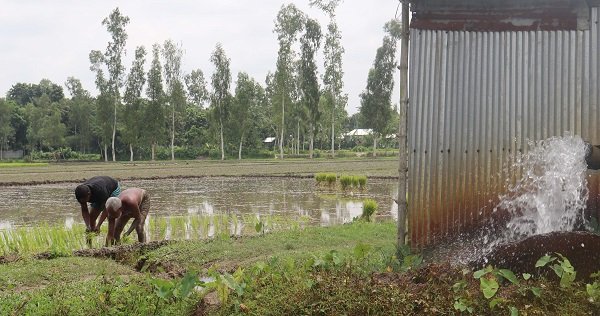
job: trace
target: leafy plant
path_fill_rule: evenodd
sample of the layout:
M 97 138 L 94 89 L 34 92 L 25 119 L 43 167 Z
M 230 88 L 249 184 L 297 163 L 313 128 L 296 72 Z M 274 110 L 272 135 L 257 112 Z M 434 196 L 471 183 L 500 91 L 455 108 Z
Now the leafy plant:
M 558 262 L 549 266 L 560 279 L 560 287 L 565 288 L 570 287 L 574 281 L 576 277 L 576 272 L 574 268 L 571 264 L 569 260 L 560 253 L 556 253 L 557 257 L 546 254 L 539 259 L 538 260 L 535 265 L 536 268 L 540 268 L 545 266 L 555 261 Z
M 586 284 L 586 293 L 587 293 L 590 300 L 590 301 L 595 302 L 600 302 L 600 271 L 596 273 L 595 273 L 590 276 L 592 278 L 596 280 L 591 284 Z

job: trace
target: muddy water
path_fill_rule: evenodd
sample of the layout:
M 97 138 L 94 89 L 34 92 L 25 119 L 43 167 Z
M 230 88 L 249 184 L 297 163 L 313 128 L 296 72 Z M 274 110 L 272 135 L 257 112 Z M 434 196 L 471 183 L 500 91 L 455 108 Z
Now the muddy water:
M 372 198 L 379 203 L 379 218 L 390 218 L 395 216 L 395 206 L 392 200 L 397 192 L 397 182 L 393 180 L 369 179 L 366 191 L 349 192 L 343 193 L 339 190 L 316 187 L 314 179 L 270 178 L 228 178 L 169 179 L 121 181 L 122 188 L 137 187 L 145 189 L 151 194 L 151 217 L 156 218 L 196 214 L 201 215 L 237 214 L 272 215 L 295 218 L 304 217 L 313 225 L 333 225 L 350 221 L 362 213 L 362 198 Z M 83 223 L 73 191 L 77 183 L 54 184 L 27 186 L 0 187 L 0 230 L 16 226 L 32 226 L 44 222 L 52 224 L 64 223 L 68 227 L 77 224 Z

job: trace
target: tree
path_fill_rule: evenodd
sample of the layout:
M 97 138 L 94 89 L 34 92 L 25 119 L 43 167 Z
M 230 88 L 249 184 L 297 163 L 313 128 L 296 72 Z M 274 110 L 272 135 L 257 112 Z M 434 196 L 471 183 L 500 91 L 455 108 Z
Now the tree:
M 247 136 L 249 130 L 251 130 L 251 115 L 258 107 L 260 101 L 260 89 L 262 89 L 258 83 L 243 72 L 239 72 L 237 80 L 234 101 L 231 110 L 231 118 L 232 118 L 230 126 L 232 133 L 239 140 L 238 153 L 238 159 L 242 160 L 242 146 L 244 141 L 244 137 Z
M 203 73 L 201 69 L 196 69 L 189 74 L 185 76 L 185 83 L 187 88 L 188 94 L 188 102 L 192 103 L 199 107 L 203 107 L 203 104 L 209 99 L 209 95 L 208 91 L 206 87 L 206 81 Z
M 376 57 L 373 66 L 369 71 L 366 90 L 360 95 L 361 99 L 361 103 L 360 112 L 364 119 L 364 126 L 373 130 L 374 144 L 374 150 L 373 155 L 376 156 L 377 141 L 379 137 L 385 135 L 386 129 L 389 125 L 389 121 L 391 117 L 391 96 L 394 84 L 393 76 L 396 68 L 396 62 L 395 58 L 396 52 L 396 41 L 390 36 L 386 35 L 383 40 L 383 45 L 377 51 Z
M 66 127 L 61 121 L 61 114 L 58 102 L 51 102 L 48 95 L 44 94 L 42 96 L 33 100 L 33 103 L 29 103 L 26 107 L 26 115 L 28 124 L 27 137 L 32 150 L 39 149 L 39 150 L 48 149 L 52 150 L 64 144 L 64 136 L 66 132 Z
M 101 51 L 94 50 L 89 53 L 90 68 L 96 75 L 95 83 L 99 91 L 99 94 L 95 101 L 95 121 L 93 125 L 94 134 L 99 137 L 99 145 L 105 149 L 102 151 L 105 161 L 108 161 L 108 142 L 111 140 L 113 115 L 112 107 L 113 103 L 111 94 L 110 93 L 109 84 L 104 75 L 103 65 L 104 63 L 104 56 Z
M 102 21 L 102 25 L 106 27 L 111 36 L 112 41 L 109 41 L 107 48 L 104 54 L 98 51 L 92 51 L 90 54 L 90 61 L 92 65 L 91 69 L 97 73 L 97 85 L 99 75 L 103 78 L 101 82 L 103 86 L 98 86 L 99 91 L 105 90 L 103 98 L 110 98 L 113 110 L 111 121 L 112 121 L 112 138 L 111 142 L 112 156 L 112 160 L 116 162 L 115 149 L 115 143 L 117 124 L 117 112 L 120 102 L 120 89 L 123 85 L 123 79 L 125 71 L 123 64 L 122 59 L 126 52 L 125 47 L 126 41 L 128 36 L 124 29 L 129 22 L 129 18 L 121 14 L 118 8 L 115 8 L 108 17 Z M 108 79 L 105 81 L 101 66 L 102 62 L 105 66 L 108 73 Z
M 155 161 L 155 147 L 162 138 L 164 127 L 164 112 L 163 108 L 164 94 L 162 78 L 162 66 L 160 62 L 160 44 L 153 44 L 153 58 L 151 63 L 151 67 L 148 73 L 148 84 L 147 89 L 148 105 L 144 114 L 144 128 L 145 126 L 144 138 L 147 140 L 151 147 L 151 159 Z
M 346 117 L 345 108 L 347 101 L 347 96 L 342 93 L 343 85 L 343 78 L 342 57 L 344 53 L 344 49 L 341 43 L 341 35 L 335 19 L 335 10 L 343 0 L 311 0 L 309 5 L 314 6 L 319 8 L 329 15 L 328 33 L 327 33 L 324 46 L 324 64 L 325 72 L 323 78 L 324 88 L 327 92 L 329 104 L 331 122 L 331 150 L 332 156 L 335 156 L 335 147 L 336 127 L 339 123 L 341 117 Z
M 8 148 L 8 142 L 14 138 L 15 131 L 11 123 L 11 119 L 14 111 L 15 111 L 15 105 L 13 101 L 9 101 L 3 98 L 0 98 L 0 160 L 4 159 L 3 158 L 3 152 Z
M 310 142 L 309 146 L 310 158 L 313 158 L 314 140 L 317 129 L 317 125 L 320 119 L 321 112 L 319 108 L 319 103 L 320 97 L 319 86 L 317 76 L 317 67 L 315 61 L 315 55 L 320 46 L 321 30 L 318 22 L 312 19 L 307 19 L 305 25 L 305 32 L 301 40 L 301 53 L 300 74 L 300 86 L 302 98 L 302 102 L 308 111 L 309 121 L 309 132 Z
M 230 61 L 226 56 L 221 44 L 217 43 L 215 50 L 213 52 L 210 60 L 214 64 L 216 69 L 212 76 L 212 85 L 213 89 L 212 98 L 212 105 L 219 120 L 220 130 L 221 160 L 224 160 L 224 149 L 223 126 L 223 121 L 225 120 L 227 113 L 227 104 L 229 103 L 224 101 L 229 97 L 229 91 L 231 80 L 230 65 Z
M 68 104 L 69 109 L 68 116 L 68 129 L 72 134 L 74 139 L 73 143 L 78 150 L 85 153 L 93 138 L 92 127 L 92 122 L 94 114 L 93 107 L 93 103 L 89 92 L 83 88 L 80 80 L 73 77 L 69 77 L 65 84 L 71 96 L 70 102 Z
M 24 106 L 29 103 L 33 102 L 34 98 L 39 98 L 42 94 L 46 94 L 50 98 L 50 102 L 59 102 L 65 97 L 61 86 L 54 83 L 47 79 L 42 79 L 39 84 L 17 83 L 10 88 L 7 94 L 7 99 L 15 101 L 19 105 Z
M 292 74 L 293 60 L 294 55 L 292 47 L 297 38 L 297 34 L 301 31 L 303 24 L 304 14 L 292 4 L 283 5 L 278 14 L 275 22 L 275 33 L 277 33 L 279 44 L 277 63 L 277 68 L 274 76 L 276 92 L 272 95 L 276 98 L 271 102 L 276 106 L 281 105 L 277 112 L 281 113 L 281 124 L 280 126 L 281 136 L 279 140 L 279 146 L 281 159 L 283 159 L 283 142 L 285 138 L 285 105 L 290 103 L 291 86 L 293 85 L 293 78 Z
M 177 46 L 172 40 L 168 40 L 164 43 L 162 52 L 164 60 L 164 74 L 168 103 L 171 109 L 171 159 L 175 160 L 174 151 L 175 137 L 176 127 L 175 123 L 177 114 L 184 110 L 185 106 L 185 93 L 183 89 L 181 74 L 181 61 L 183 54 L 182 48 Z
M 130 156 L 130 161 L 133 161 L 134 154 L 133 149 L 134 145 L 138 145 L 141 137 L 141 131 L 144 125 L 142 120 L 144 99 L 141 97 L 146 80 L 144 69 L 146 52 L 145 47 L 141 46 L 136 48 L 135 54 L 135 58 L 130 69 L 130 72 L 127 78 L 127 82 L 124 97 L 124 102 L 126 106 L 126 109 L 124 113 L 124 127 L 123 138 L 125 142 L 129 144 Z

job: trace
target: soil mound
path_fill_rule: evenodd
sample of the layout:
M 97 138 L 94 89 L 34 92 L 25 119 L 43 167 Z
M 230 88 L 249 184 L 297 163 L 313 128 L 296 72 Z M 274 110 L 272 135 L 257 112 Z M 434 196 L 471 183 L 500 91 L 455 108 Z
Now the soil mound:
M 589 278 L 590 274 L 600 271 L 600 235 L 587 232 L 553 232 L 546 234 L 532 236 L 517 242 L 510 243 L 499 246 L 483 257 L 471 263 L 471 266 L 478 269 L 490 264 L 496 267 L 509 269 L 516 273 L 520 273 L 531 272 L 535 270 L 535 265 L 538 259 L 547 254 L 553 255 L 559 253 L 566 257 L 571 263 L 577 273 L 577 280 L 585 280 Z

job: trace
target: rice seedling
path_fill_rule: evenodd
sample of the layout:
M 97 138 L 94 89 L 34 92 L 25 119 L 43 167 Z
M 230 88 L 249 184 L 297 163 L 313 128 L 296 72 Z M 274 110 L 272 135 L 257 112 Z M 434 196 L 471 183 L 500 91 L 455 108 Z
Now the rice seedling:
M 326 182 L 327 178 L 327 173 L 319 173 L 315 174 L 315 179 L 317 183 L 317 185 L 319 185 L 325 182 Z
M 355 188 L 359 188 L 360 184 L 359 186 L 359 177 L 361 176 L 355 176 L 357 175 L 353 176 L 352 176 L 351 180 L 353 188 L 354 187 Z
M 365 199 L 363 202 L 363 211 L 361 217 L 363 219 L 367 221 L 371 221 L 371 217 L 377 210 L 378 206 L 377 202 L 371 199 Z
M 367 176 L 363 175 L 359 176 L 358 175 L 358 180 L 360 189 L 364 189 L 366 188 L 367 180 Z
M 326 175 L 326 180 L 329 186 L 334 186 L 337 180 L 337 175 L 334 173 L 330 173 Z
M 352 186 L 352 178 L 354 177 L 347 175 L 342 175 L 340 178 L 340 184 L 342 189 L 345 190 L 346 190 Z

